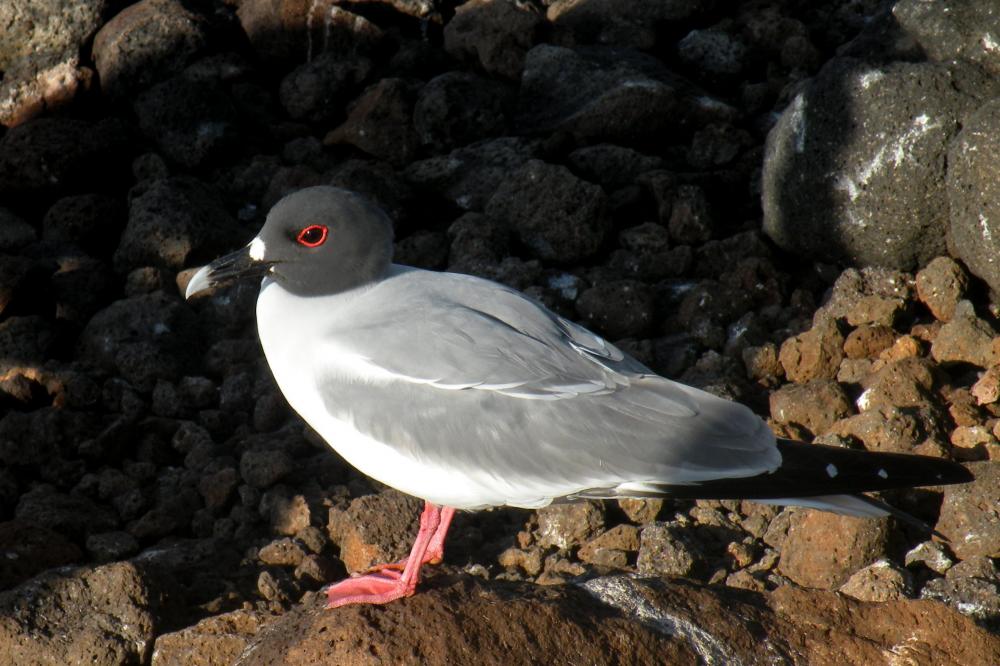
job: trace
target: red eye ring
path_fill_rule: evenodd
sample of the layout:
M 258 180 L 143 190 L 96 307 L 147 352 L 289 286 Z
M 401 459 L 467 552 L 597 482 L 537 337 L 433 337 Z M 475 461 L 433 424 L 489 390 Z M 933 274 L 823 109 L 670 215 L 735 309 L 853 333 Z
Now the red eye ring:
M 306 247 L 313 248 L 320 246 L 327 240 L 328 234 L 328 228 L 324 225 L 311 225 L 302 229 L 297 235 L 296 240 L 298 243 Z

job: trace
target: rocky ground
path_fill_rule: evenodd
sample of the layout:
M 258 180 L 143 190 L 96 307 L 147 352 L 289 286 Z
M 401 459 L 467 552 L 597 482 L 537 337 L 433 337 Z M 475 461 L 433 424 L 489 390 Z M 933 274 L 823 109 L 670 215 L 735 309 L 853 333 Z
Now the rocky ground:
M 611 663 L 1000 664 L 1000 407 L 1000 165 L 1000 32 L 990 0 L 964 2 L 571 0 L 438 2 L 434 0 L 7 0 L 0 10 L 0 395 L 0 662 L 15 664 Z M 934 526 L 947 541 L 890 520 L 863 520 L 736 501 L 587 502 L 532 511 L 501 509 L 457 516 L 443 564 L 416 597 L 385 607 L 322 610 L 321 585 L 407 552 L 421 504 L 352 471 L 289 410 L 271 378 L 254 335 L 252 284 L 186 303 L 179 294 L 195 267 L 252 238 L 271 205 L 289 191 L 322 182 L 359 190 L 383 205 L 395 222 L 399 262 L 477 274 L 512 285 L 611 339 L 662 374 L 749 404 L 785 436 L 874 450 L 923 453 L 967 462 L 978 478 L 966 486 L 885 493 L 885 499 Z

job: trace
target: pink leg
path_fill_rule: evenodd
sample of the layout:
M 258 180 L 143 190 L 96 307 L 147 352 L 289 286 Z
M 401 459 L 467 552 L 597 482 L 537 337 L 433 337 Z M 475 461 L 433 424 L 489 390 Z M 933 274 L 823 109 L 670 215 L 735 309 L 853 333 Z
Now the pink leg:
M 444 553 L 444 541 L 452 520 L 455 513 L 455 509 L 451 507 L 443 507 L 440 514 L 440 520 L 439 525 L 429 542 L 428 546 L 424 559 L 424 563 L 437 564 L 443 561 Z
M 420 568 L 426 562 L 439 561 L 443 555 L 443 541 L 455 509 L 447 507 L 443 510 L 427 501 L 421 515 L 420 526 L 415 542 L 401 572 L 392 565 L 388 565 L 373 573 L 347 579 L 327 587 L 328 600 L 327 609 L 357 603 L 383 604 L 414 593 L 419 577 Z
M 428 543 L 421 564 L 438 564 L 443 561 L 444 553 L 444 541 L 456 509 L 449 507 L 442 507 L 440 511 L 440 517 L 438 526 Z M 373 573 L 388 570 L 403 571 L 409 559 L 408 557 L 398 561 L 375 565 L 369 568 L 365 573 Z M 434 510 L 438 510 L 434 505 L 430 505 Z M 425 503 L 425 509 L 429 503 Z

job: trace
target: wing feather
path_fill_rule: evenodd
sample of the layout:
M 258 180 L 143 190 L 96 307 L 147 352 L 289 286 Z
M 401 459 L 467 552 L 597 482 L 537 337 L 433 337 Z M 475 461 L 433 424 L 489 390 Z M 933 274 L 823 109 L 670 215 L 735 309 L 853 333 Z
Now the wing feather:
M 464 476 L 485 474 L 496 495 L 485 502 L 532 506 L 594 488 L 612 488 L 620 484 L 681 484 L 755 475 L 775 468 L 781 463 L 772 434 L 761 419 L 743 406 L 660 377 L 610 343 L 523 296 L 486 280 L 414 271 L 404 281 L 377 286 L 351 310 L 342 313 L 346 319 L 329 338 L 337 342 L 329 357 L 361 359 L 374 370 L 368 378 L 328 369 L 322 393 L 330 414 L 412 459 L 452 468 Z
M 652 375 L 649 370 L 600 337 L 548 311 L 542 304 L 495 284 L 489 299 L 478 303 L 460 297 L 464 294 L 432 294 L 433 303 L 424 302 L 428 294 L 409 299 L 393 308 L 392 321 L 355 326 L 338 332 L 338 347 L 399 380 L 430 385 L 447 390 L 476 390 L 493 391 L 519 399 L 567 399 L 590 394 L 605 394 L 628 386 L 636 378 Z M 401 338 L 410 344 L 400 345 Z

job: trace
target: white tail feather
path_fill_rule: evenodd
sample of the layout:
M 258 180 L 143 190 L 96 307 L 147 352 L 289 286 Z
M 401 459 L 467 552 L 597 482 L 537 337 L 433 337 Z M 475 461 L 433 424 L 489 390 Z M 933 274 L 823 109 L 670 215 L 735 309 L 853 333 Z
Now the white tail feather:
M 798 506 L 823 510 L 845 515 L 860 517 L 876 518 L 891 515 L 889 511 L 873 505 L 857 496 L 849 495 L 829 495 L 801 498 L 784 498 L 758 499 L 754 501 L 764 504 L 785 505 Z

